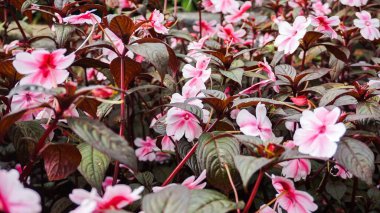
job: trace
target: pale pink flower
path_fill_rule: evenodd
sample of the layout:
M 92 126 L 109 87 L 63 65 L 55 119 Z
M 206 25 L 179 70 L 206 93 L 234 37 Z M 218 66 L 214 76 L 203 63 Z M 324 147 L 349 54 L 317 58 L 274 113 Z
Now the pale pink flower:
M 156 139 L 153 139 L 149 137 L 145 137 L 147 138 L 144 140 L 140 138 L 136 138 L 134 141 L 134 144 L 139 148 L 135 150 L 135 153 L 139 160 L 142 161 L 152 161 L 156 159 L 156 153 L 154 152 L 159 150 L 157 146 L 156 145 Z
M 141 198 L 140 194 L 145 188 L 142 186 L 132 191 L 132 189 L 127 185 L 122 184 L 118 184 L 113 186 L 107 186 L 104 194 L 102 198 L 97 192 L 95 188 L 92 188 L 91 192 L 81 189 L 74 189 L 69 196 L 70 200 L 75 203 L 80 206 L 70 213 L 86 213 L 101 212 L 105 210 L 110 210 L 121 209 L 137 200 Z
M 283 175 L 287 178 L 292 178 L 295 180 L 293 181 L 298 181 L 302 179 L 306 179 L 307 175 L 309 175 L 311 171 L 311 164 L 310 160 L 306 159 L 292 159 L 294 160 L 289 160 L 284 162 L 278 163 L 283 167 L 282 171 L 282 175 Z M 292 149 L 296 145 L 292 142 L 294 141 L 289 141 L 284 144 L 286 148 Z
M 291 121 L 286 121 L 285 124 L 286 129 L 287 129 L 292 132 L 293 132 L 297 129 L 299 128 L 299 124 L 297 122 Z
M 314 10 L 314 14 L 317 16 L 322 16 L 327 15 L 331 13 L 331 11 L 329 3 L 327 3 L 323 4 L 321 0 L 319 0 L 315 1 L 312 5 L 312 9 Z
M 272 175 L 272 184 L 278 194 L 276 195 L 277 199 L 276 201 L 280 206 L 282 208 L 288 212 L 298 212 L 307 213 L 315 211 L 319 208 L 314 202 L 314 200 L 312 196 L 306 192 L 302 191 L 296 190 L 293 182 L 285 178 Z
M 66 49 L 59 49 L 52 52 L 51 53 L 45 50 L 36 50 L 31 53 L 23 52 L 17 54 L 16 58 L 13 62 L 14 67 L 16 68 L 17 72 L 26 76 L 21 79 L 20 83 L 21 85 L 30 84 L 35 84 L 43 86 L 49 89 L 53 87 L 57 87 L 57 85 L 62 83 L 66 80 L 69 75 L 69 73 L 66 69 L 72 64 L 75 58 L 75 54 L 72 54 L 65 56 Z
M 225 26 L 219 26 L 219 32 L 217 33 L 218 37 L 219 37 L 227 42 L 236 43 L 242 42 L 244 40 L 240 39 L 246 34 L 246 31 L 242 29 L 235 31 L 233 25 L 231 24 L 229 24 Z
M 151 14 L 149 18 L 149 22 L 150 21 L 153 28 L 154 28 L 155 32 L 163 34 L 167 34 L 168 33 L 168 29 L 163 25 L 164 19 L 164 14 L 160 13 L 160 11 L 156 9 L 151 13 Z
M 338 16 L 326 17 L 328 16 L 319 16 L 315 17 L 312 17 L 311 25 L 315 27 L 315 31 L 321 32 L 329 36 L 334 39 L 336 39 L 338 36 L 333 27 L 339 25 L 340 21 Z
M 91 10 L 89 11 L 85 11 L 87 12 L 76 15 L 71 15 L 64 18 L 63 17 L 63 22 L 73 24 L 85 24 L 94 25 L 101 22 L 101 18 L 98 16 L 92 13 L 93 12 L 97 10 Z
M 249 95 L 259 91 L 261 88 L 266 86 L 272 83 L 272 80 L 268 80 L 270 79 L 267 80 L 263 80 L 255 84 L 254 84 L 247 88 L 239 92 L 240 95 Z
M 241 20 L 247 19 L 249 17 L 249 13 L 246 12 L 251 8 L 252 5 L 250 1 L 247 1 L 241 5 L 240 9 L 235 10 L 231 12 L 231 14 L 226 16 L 225 19 L 227 22 L 232 23 L 236 23 L 240 21 Z
M 277 48 L 278 46 L 278 51 L 284 51 L 285 54 L 290 54 L 294 52 L 300 44 L 299 40 L 303 38 L 307 31 L 307 27 L 309 26 L 310 22 L 311 21 L 303 16 L 298 16 L 292 25 L 285 21 L 281 21 L 278 25 L 279 29 L 279 34 L 276 38 L 274 44 Z
M 18 47 L 20 44 L 19 40 L 15 40 L 10 43 L 8 44 L 5 44 L 3 48 L 5 53 L 7 54 L 12 50 Z
M 334 176 L 338 176 L 342 178 L 343 179 L 352 178 L 352 174 L 347 170 L 343 167 L 337 164 L 336 164 L 331 168 L 330 173 Z
M 195 67 L 190 64 L 186 64 L 183 68 L 182 70 L 184 78 L 198 78 L 205 82 L 210 78 L 211 74 L 211 68 L 207 68 L 211 59 L 210 57 L 205 56 L 201 56 L 196 59 L 196 65 Z
M 274 38 L 271 34 L 267 33 L 263 34 L 265 35 L 261 35 L 257 38 L 258 44 L 258 46 L 261 47 L 263 46 L 269 42 L 274 40 Z
M 158 120 L 159 119 L 163 116 L 162 113 L 157 114 L 154 118 L 153 118 L 151 122 L 150 127 L 151 128 L 155 125 Z
M 335 123 L 338 121 L 340 114 L 340 108 L 335 108 L 331 111 L 330 111 L 323 107 L 319 107 L 314 110 L 314 112 L 307 110 L 303 111 L 302 115 L 300 119 L 301 128 L 296 130 L 294 136 L 294 143 L 299 147 L 299 151 L 304 154 L 309 154 L 316 157 L 331 157 L 335 154 L 337 147 L 337 143 L 344 134 L 346 130 L 345 124 L 341 123 Z
M 191 190 L 195 190 L 204 189 L 207 183 L 206 182 L 202 183 L 200 183 L 206 179 L 206 169 L 205 171 L 204 169 L 197 179 L 195 176 L 191 176 L 184 180 L 181 185 L 186 187 Z M 158 192 L 165 188 L 176 185 L 179 185 L 174 183 L 172 184 L 170 184 L 164 187 L 154 187 L 152 188 L 153 192 Z
M 245 135 L 256 136 L 260 136 L 261 139 L 264 140 L 270 139 L 273 135 L 271 122 L 267 116 L 267 111 L 264 104 L 259 103 L 256 107 L 256 117 L 249 112 L 245 109 L 241 110 L 237 116 L 236 121 L 239 127 L 240 127 L 240 131 L 244 133 Z
M 363 6 L 367 4 L 368 0 L 340 0 L 340 2 L 344 5 L 353 6 L 358 7 Z
M 104 76 L 105 75 L 94 68 L 87 68 L 86 70 L 87 80 L 92 81 L 90 80 L 95 80 L 100 81 L 108 79 Z
M 168 136 L 174 136 L 172 137 L 176 140 L 180 140 L 184 135 L 190 143 L 192 140 L 193 142 L 194 138 L 198 138 L 202 133 L 203 132 L 198 120 L 195 115 L 187 111 L 174 107 L 172 107 L 172 108 L 168 110 L 166 120 L 167 125 L 166 128 L 166 132 Z
M 206 85 L 205 84 L 201 78 L 191 78 L 190 80 L 186 82 L 182 89 L 182 93 L 184 96 L 191 97 L 195 97 L 190 94 L 197 94 L 202 90 L 206 89 Z
M 236 119 L 237 117 L 237 116 L 241 110 L 239 109 L 234 109 L 230 112 L 230 116 L 232 119 Z
M 161 143 L 162 147 L 162 150 L 169 151 L 173 151 L 173 152 L 175 151 L 175 147 L 174 143 L 173 143 L 171 138 L 168 136 L 164 136 L 162 139 Z
M 264 0 L 255 0 L 255 6 L 257 7 L 261 7 L 263 4 Z
M 105 40 L 111 42 L 116 48 L 117 50 L 121 55 L 124 51 L 125 47 L 123 41 L 115 34 L 108 28 L 107 29 L 106 27 L 105 32 L 107 35 L 105 38 Z M 111 61 L 118 56 L 112 51 L 107 48 L 103 48 L 103 54 L 107 56 L 108 56 L 109 60 L 110 61 Z M 108 55 L 112 53 L 113 54 L 111 57 L 109 56 Z
M 260 206 L 260 208 L 258 212 L 259 213 L 276 213 L 276 211 L 270 207 L 264 204 L 265 205 Z
M 217 12 L 221 12 L 225 14 L 228 13 L 233 13 L 233 11 L 238 10 L 239 6 L 239 3 L 235 0 L 211 0 L 212 3 L 215 9 L 214 11 Z
M 48 101 L 48 97 L 45 94 L 41 93 L 34 92 L 28 91 L 23 91 L 13 96 L 12 99 L 11 105 L 11 109 L 13 112 L 31 108 L 36 107 Z M 33 115 L 35 117 L 40 110 L 31 110 L 24 114 L 21 120 L 29 120 L 33 119 Z
M 158 163 L 162 163 L 169 159 L 170 159 L 170 154 L 168 153 L 163 152 L 159 151 L 157 153 L 156 151 L 156 156 L 155 161 L 160 162 Z
M 371 15 L 369 12 L 362 10 L 364 11 L 354 13 L 356 14 L 356 16 L 360 19 L 354 19 L 354 25 L 360 29 L 360 32 L 363 37 L 364 38 L 372 41 L 380 38 L 380 33 L 378 29 L 380 25 L 380 23 L 379 19 L 375 18 L 371 19 Z
M 36 213 L 41 212 L 40 197 L 38 193 L 29 188 L 25 188 L 19 180 L 19 172 L 13 169 L 9 171 L 4 170 L 0 170 L 0 212 L 19 213 L 26 213 L 24 212 L 32 213 Z
M 200 41 L 193 41 L 189 43 L 188 48 L 188 53 L 187 55 L 195 59 L 204 55 L 203 53 L 199 52 L 203 47 L 205 43 L 209 38 L 209 36 L 205 36 L 202 38 L 198 40 Z
M 193 30 L 196 32 L 200 32 L 200 26 L 202 29 L 202 33 L 201 37 L 206 36 L 213 36 L 216 32 L 216 26 L 217 22 L 216 20 L 212 20 L 209 22 L 205 21 L 207 20 L 202 20 L 200 24 L 199 21 L 196 21 L 194 27 L 193 25 Z

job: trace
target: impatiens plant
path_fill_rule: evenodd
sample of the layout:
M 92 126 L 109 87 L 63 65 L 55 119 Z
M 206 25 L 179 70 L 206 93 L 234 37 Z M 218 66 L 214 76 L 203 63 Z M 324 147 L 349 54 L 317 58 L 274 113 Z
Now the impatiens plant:
M 57 0 L 53 1 L 31 0 L 2 0 L 0 4 L 1 13 L 0 53 L 0 213 L 69 212 L 77 213 L 124 212 L 166 213 L 227 212 L 297 213 L 320 212 L 380 212 L 380 63 L 379 2 L 372 0 L 309 1 L 247 0 L 185 0 L 181 1 L 153 0 Z

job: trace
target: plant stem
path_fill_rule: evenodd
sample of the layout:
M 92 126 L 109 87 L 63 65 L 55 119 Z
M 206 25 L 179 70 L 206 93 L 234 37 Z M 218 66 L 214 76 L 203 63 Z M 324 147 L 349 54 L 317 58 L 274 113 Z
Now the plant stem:
M 306 58 L 306 54 L 307 50 L 303 50 L 303 55 L 301 67 L 301 71 L 304 71 L 305 62 Z
M 11 14 L 13 18 L 16 23 L 16 24 L 18 27 L 18 28 L 22 35 L 24 43 L 25 42 L 27 42 L 27 37 L 23 29 L 18 20 L 16 16 L 16 12 L 14 10 L 10 12 L 12 13 Z
M 223 164 L 226 170 L 230 184 L 232 188 L 234 193 L 236 206 L 237 212 L 238 213 L 240 213 L 240 209 L 238 207 L 239 200 L 237 191 L 231 176 L 228 165 L 225 163 Z
M 200 142 L 198 142 L 194 144 L 194 145 L 182 160 L 173 171 L 169 176 L 164 182 L 162 185 L 163 186 L 165 186 L 170 183 L 175 176 L 181 169 L 185 164 L 190 157 L 194 154 L 199 143 Z
M 256 195 L 261 182 L 264 174 L 264 171 L 262 170 L 260 170 L 258 177 L 255 184 L 248 201 L 246 206 L 245 207 L 243 211 L 243 213 L 248 213 L 251 206 Z
M 46 139 L 47 139 L 49 135 L 55 128 L 58 122 L 60 116 L 56 116 L 57 118 L 53 120 L 53 121 L 48 127 L 43 134 L 36 145 L 35 148 L 34 152 L 29 162 L 23 170 L 21 175 L 20 176 L 20 181 L 25 183 L 27 179 L 31 172 L 37 157 L 42 148 L 44 147 Z
M 121 95 L 120 93 L 122 102 L 120 108 L 120 116 L 119 135 L 122 137 L 124 137 L 125 124 L 125 90 L 126 88 L 124 78 L 125 80 L 125 69 L 124 56 L 124 52 L 123 55 L 121 58 L 120 69 L 121 69 L 120 76 L 121 81 L 120 83 Z M 115 161 L 115 164 L 113 176 L 112 185 L 115 185 L 117 182 L 119 170 L 119 161 Z
M 200 0 L 198 7 L 199 19 L 199 29 L 200 39 L 202 36 L 202 23 L 201 25 L 202 21 L 202 0 Z

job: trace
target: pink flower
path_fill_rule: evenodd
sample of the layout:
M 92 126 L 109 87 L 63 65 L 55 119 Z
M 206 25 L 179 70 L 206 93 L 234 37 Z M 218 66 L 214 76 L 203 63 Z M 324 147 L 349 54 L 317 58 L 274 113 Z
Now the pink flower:
M 211 0 L 212 3 L 215 9 L 214 11 L 217 12 L 221 12 L 225 14 L 228 13 L 234 13 L 232 12 L 238 10 L 239 4 L 236 0 Z
M 125 48 L 123 41 L 115 34 L 108 28 L 106 28 L 105 31 L 105 33 L 108 35 L 105 37 L 107 41 L 111 42 L 115 46 L 117 50 L 120 54 L 123 53 L 123 52 Z M 110 52 L 114 54 L 115 55 L 110 58 L 108 59 L 111 61 L 118 56 L 110 50 L 106 48 L 103 49 L 103 54 L 106 55 L 110 54 Z
M 271 67 L 266 60 L 266 58 L 265 57 L 263 62 L 258 62 L 259 71 L 263 71 L 267 73 L 269 80 L 270 80 L 275 83 L 276 82 L 276 78 L 274 72 L 273 72 Z M 279 91 L 279 86 L 275 86 L 273 87 L 274 91 L 278 93 Z
M 232 119 L 236 119 L 237 117 L 237 116 L 241 110 L 239 109 L 234 109 L 230 112 L 230 116 Z
M 282 175 L 283 175 L 287 178 L 294 178 L 294 181 L 298 181 L 302 179 L 306 179 L 307 175 L 309 175 L 311 171 L 311 164 L 310 160 L 306 159 L 293 159 L 295 160 L 291 160 L 279 163 L 283 168 L 282 171 Z M 293 141 L 288 141 L 290 142 L 285 143 L 285 147 L 292 149 L 292 148 L 296 146 L 294 145 Z
M 277 48 L 278 46 L 278 51 L 284 51 L 285 54 L 290 54 L 294 52 L 300 44 L 299 40 L 303 38 L 307 31 L 307 28 L 311 22 L 303 16 L 298 16 L 295 20 L 293 24 L 293 26 L 291 26 L 288 22 L 284 21 L 279 22 L 278 26 L 279 28 L 279 34 L 276 38 L 274 44 Z
M 104 76 L 105 75 L 94 68 L 87 68 L 86 70 L 87 80 L 92 81 L 90 80 L 95 80 L 100 81 L 108 79 Z
M 327 15 L 331 13 L 331 9 L 330 8 L 329 3 L 327 3 L 323 4 L 321 0 L 318 0 L 312 4 L 312 9 L 313 9 L 316 16 L 322 16 Z
M 318 206 L 314 202 L 314 198 L 307 193 L 303 191 L 296 190 L 293 182 L 285 178 L 272 175 L 272 184 L 275 189 L 278 193 L 276 196 L 277 198 L 276 204 L 277 203 L 284 209 L 288 212 L 298 212 L 307 213 L 312 212 L 317 210 Z
M 195 176 L 191 176 L 184 180 L 182 184 L 181 185 L 186 187 L 191 190 L 197 190 L 205 188 L 206 184 L 207 184 L 206 182 L 202 183 L 200 183 L 206 179 L 206 170 L 203 170 L 201 174 L 200 174 L 198 178 L 195 178 Z M 173 186 L 179 184 L 172 183 L 174 184 L 170 184 L 164 187 L 154 187 L 152 188 L 153 192 L 158 192 L 167 187 Z
M 173 143 L 171 138 L 168 136 L 164 136 L 162 139 L 161 143 L 162 147 L 162 150 L 169 151 L 173 151 L 173 152 L 175 151 L 175 147 L 174 143 Z
M 81 205 L 70 213 L 86 213 L 101 212 L 104 210 L 110 210 L 121 209 L 137 200 L 141 198 L 139 194 L 143 191 L 144 187 L 140 187 L 132 191 L 132 189 L 127 185 L 122 184 L 118 184 L 113 186 L 107 186 L 104 193 L 103 198 L 97 193 L 95 187 L 89 192 L 82 189 L 74 189 L 69 196 L 70 200 L 76 204 Z
M 7 54 L 12 50 L 18 47 L 20 44 L 19 40 L 15 40 L 10 43 L 8 44 L 5 44 L 3 48 L 5 53 Z
M 360 32 L 361 34 L 364 38 L 372 41 L 380 38 L 380 33 L 378 29 L 380 25 L 380 23 L 379 19 L 375 18 L 371 19 L 371 15 L 369 12 L 362 10 L 364 11 L 354 13 L 356 14 L 356 16 L 360 19 L 354 19 L 354 25 L 360 29 Z
M 233 43 L 237 43 L 242 42 L 242 39 L 241 39 L 246 33 L 246 31 L 242 29 L 240 29 L 236 31 L 235 32 L 232 24 L 229 24 L 224 27 L 223 26 L 219 26 L 219 31 L 217 34 L 220 38 L 225 40 L 225 41 Z
M 256 136 L 260 136 L 261 139 L 264 140 L 270 139 L 273 135 L 272 129 L 272 125 L 269 119 L 266 115 L 267 111 L 264 104 L 259 103 L 256 108 L 256 117 L 249 112 L 245 109 L 241 110 L 237 116 L 236 121 L 239 127 L 240 127 L 240 131 L 244 133 L 245 135 Z
M 23 184 L 19 182 L 19 172 L 13 169 L 9 171 L 4 170 L 0 170 L 0 212 L 18 213 L 22 213 L 26 212 L 31 213 L 37 213 L 41 211 L 40 198 L 39 194 L 31 189 L 24 188 Z
M 188 64 L 185 65 L 182 70 L 184 78 L 198 78 L 205 82 L 210 78 L 211 74 L 211 68 L 207 69 L 209 63 L 211 59 L 210 57 L 205 56 L 201 56 L 196 59 L 196 65 L 194 68 L 192 65 Z
M 91 11 L 87 11 L 78 15 L 71 15 L 67 17 L 63 18 L 63 22 L 73 24 L 85 24 L 94 25 L 101 22 L 101 18 L 98 16 L 92 13 L 93 12 L 97 10 L 89 10 Z
M 151 14 L 149 18 L 149 20 L 155 31 L 155 32 L 163 34 L 167 34 L 168 33 L 168 29 L 163 25 L 164 20 L 164 16 L 159 10 L 155 9 Z
M 137 6 L 130 0 L 119 0 L 119 7 L 123 9 L 126 8 L 134 8 Z
M 247 19 L 249 17 L 249 13 L 245 13 L 251 8 L 252 5 L 250 1 L 247 1 L 241 5 L 240 9 L 235 10 L 231 12 L 231 14 L 226 16 L 225 19 L 227 22 L 231 23 L 235 23 L 240 21 L 241 20 Z
M 155 151 L 157 151 L 159 150 L 157 146 L 156 145 L 156 139 L 153 139 L 149 137 L 146 137 L 146 140 L 144 140 L 140 138 L 136 138 L 134 142 L 135 145 L 140 148 L 135 150 L 135 153 L 139 160 L 142 161 L 151 161 L 155 160 L 156 156 Z
M 151 122 L 150 127 L 151 128 L 156 124 L 157 120 L 159 120 L 163 115 L 160 113 L 158 114 L 153 118 Z
M 368 0 L 340 0 L 340 2 L 344 5 L 353 6 L 358 7 L 363 6 L 367 4 Z
M 36 107 L 48 101 L 48 97 L 45 95 L 46 94 L 27 91 L 24 91 L 12 97 L 11 108 L 13 112 L 25 109 Z M 25 113 L 21 120 L 30 120 L 41 110 L 30 110 L 32 111 Z
M 337 147 L 337 143 L 344 134 L 346 130 L 345 124 L 341 123 L 336 123 L 340 115 L 340 108 L 335 108 L 331 111 L 329 111 L 323 107 L 319 107 L 314 110 L 314 112 L 307 110 L 303 111 L 302 115 L 300 119 L 301 128 L 296 130 L 294 136 L 294 143 L 298 146 L 301 153 L 308 154 L 312 156 L 321 157 L 331 157 L 335 154 Z
M 168 136 L 174 136 L 172 137 L 176 140 L 180 140 L 184 135 L 190 143 L 192 140 L 193 142 L 194 138 L 198 138 L 202 133 L 203 132 L 198 120 L 195 115 L 187 111 L 178 108 L 172 107 L 172 108 L 168 110 L 166 120 L 167 125 L 166 128 L 166 132 Z
M 271 82 L 272 84 L 272 80 L 263 80 L 259 82 L 255 84 L 254 84 L 247 88 L 239 92 L 240 95 L 249 95 L 259 91 L 262 87 L 269 85 Z
M 274 40 L 274 38 L 271 34 L 267 33 L 263 34 L 265 35 L 260 35 L 257 40 L 258 41 L 258 45 L 259 47 L 263 46 L 269 42 L 273 40 Z
M 105 191 L 108 186 L 112 186 L 113 181 L 113 177 L 109 176 L 108 175 L 102 183 L 102 187 L 104 191 Z M 119 178 L 116 182 L 116 183 L 120 182 Z
M 276 213 L 276 211 L 270 207 L 264 204 L 265 205 L 260 206 L 260 208 L 258 212 L 261 213 Z
M 336 164 L 331 168 L 330 173 L 334 176 L 338 176 L 342 178 L 343 179 L 352 178 L 352 174 L 349 172 L 343 167 L 337 164 Z
M 72 54 L 65 56 L 66 49 L 58 49 L 51 53 L 45 50 L 36 50 L 31 53 L 22 52 L 17 54 L 16 58 L 13 62 L 14 67 L 16 68 L 17 72 L 26 76 L 21 79 L 20 83 L 21 85 L 30 84 L 35 84 L 43 86 L 49 89 L 53 87 L 57 87 L 57 85 L 62 83 L 66 80 L 69 75 L 69 73 L 66 69 L 72 64 L 75 58 L 75 54 Z
M 215 20 L 213 20 L 209 22 L 205 21 L 207 20 L 202 20 L 200 24 L 199 21 L 196 21 L 194 27 L 193 25 L 193 30 L 196 32 L 200 32 L 200 26 L 202 29 L 202 37 L 205 36 L 213 36 L 216 32 L 215 25 L 216 27 L 217 21 Z
M 203 0 L 202 3 L 202 5 L 206 11 L 213 13 L 217 13 L 218 11 L 217 12 L 215 6 L 212 1 L 213 0 Z
M 290 130 L 288 131 L 294 132 L 295 130 L 299 128 L 299 124 L 296 122 L 290 121 L 286 121 L 285 124 L 286 129 Z
M 337 16 L 333 16 L 329 18 L 326 16 L 318 16 L 316 17 L 312 17 L 311 25 L 315 27 L 316 27 L 315 31 L 321 32 L 330 36 L 331 38 L 336 39 L 338 35 L 337 34 L 333 28 L 333 26 L 338 26 L 340 22 L 339 17 Z

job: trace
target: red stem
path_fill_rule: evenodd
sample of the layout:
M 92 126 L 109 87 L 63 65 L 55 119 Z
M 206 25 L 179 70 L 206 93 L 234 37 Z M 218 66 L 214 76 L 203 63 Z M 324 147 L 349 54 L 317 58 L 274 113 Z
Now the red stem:
M 181 169 L 185 164 L 190 157 L 194 154 L 198 145 L 198 142 L 194 144 L 194 145 L 191 149 L 182 160 L 173 171 L 169 176 L 164 182 L 162 185 L 163 186 L 165 186 L 170 183 L 175 176 Z
M 258 190 L 264 174 L 263 170 L 260 170 L 258 177 L 255 184 L 248 201 L 246 206 L 245 207 L 243 211 L 243 213 L 248 213 L 251 206 L 256 195 Z
M 124 57 L 121 57 L 121 63 L 120 82 L 121 96 L 122 103 L 120 107 L 121 107 L 120 114 L 120 118 L 119 135 L 122 137 L 124 137 L 125 124 L 125 102 L 124 104 L 125 98 L 125 80 L 124 82 L 125 76 L 125 69 Z M 115 165 L 114 169 L 112 185 L 115 185 L 117 182 L 119 170 L 119 161 L 115 161 Z
M 60 116 L 56 116 L 57 118 L 50 124 L 41 137 L 35 147 L 35 149 L 33 154 L 29 162 L 23 170 L 21 175 L 20 176 L 20 181 L 25 182 L 30 174 L 31 172 L 37 157 L 42 148 L 44 147 L 46 139 L 47 139 L 49 135 L 55 128 L 58 122 Z

